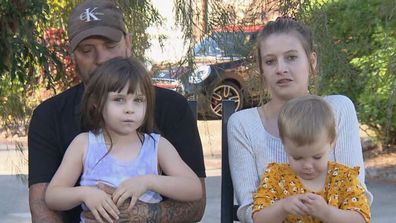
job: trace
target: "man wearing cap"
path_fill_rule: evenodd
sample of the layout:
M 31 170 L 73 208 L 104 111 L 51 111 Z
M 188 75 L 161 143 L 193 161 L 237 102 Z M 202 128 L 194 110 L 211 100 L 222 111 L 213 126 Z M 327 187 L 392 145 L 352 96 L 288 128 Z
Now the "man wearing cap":
M 80 125 L 80 104 L 85 84 L 89 78 L 90 74 L 101 64 L 109 59 L 120 56 L 125 57 L 131 56 L 131 41 L 126 31 L 122 13 L 112 0 L 88 0 L 79 4 L 71 13 L 68 23 L 68 32 L 73 60 L 83 83 L 69 89 L 64 92 L 49 99 L 40 104 L 35 110 L 30 123 L 28 137 L 29 159 L 29 202 L 33 222 L 62 222 L 69 223 L 78 222 L 81 208 L 77 207 L 67 212 L 56 212 L 47 208 L 44 197 L 47 186 L 61 162 L 66 149 L 74 137 L 83 131 Z M 205 172 L 202 149 L 196 122 L 185 98 L 175 92 L 165 89 L 155 88 L 156 98 L 155 119 L 161 134 L 173 144 L 183 159 L 194 171 L 200 177 L 204 192 L 205 188 L 204 182 Z M 121 210 L 120 218 L 125 222 L 188 222 L 199 221 L 203 214 L 205 206 L 205 193 L 202 199 L 196 202 L 180 202 L 169 199 L 165 200 L 159 204 L 146 204 L 142 202 L 137 203 L 132 211 L 128 213 L 125 209 Z

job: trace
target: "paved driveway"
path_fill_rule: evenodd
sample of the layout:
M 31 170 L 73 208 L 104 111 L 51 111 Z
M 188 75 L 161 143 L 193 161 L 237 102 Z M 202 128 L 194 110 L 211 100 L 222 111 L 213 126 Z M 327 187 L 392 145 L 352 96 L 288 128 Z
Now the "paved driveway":
M 27 155 L 26 150 L 22 153 L 16 150 L 13 145 L 0 144 L 0 223 L 27 223 L 31 222 L 28 202 L 28 191 L 26 182 L 20 180 L 26 178 L 27 170 Z M 199 121 L 198 124 L 204 149 L 206 167 L 208 176 L 206 180 L 207 196 L 207 204 L 205 213 L 201 222 L 210 223 L 220 222 L 220 181 L 220 154 L 221 122 L 216 120 L 214 121 Z M 372 207 L 372 223 L 396 223 L 396 183 L 370 180 L 367 184 L 369 189 L 374 194 L 374 201 Z M 15 177 L 16 173 L 22 174 L 21 177 Z
M 19 177 L 7 175 L 0 175 L 0 223 L 27 223 L 31 222 L 28 204 L 28 192 L 26 183 L 22 182 Z M 373 194 L 375 199 L 372 208 L 372 223 L 392 223 L 396 222 L 395 210 L 396 204 L 396 184 L 382 181 L 368 181 L 368 188 Z M 220 222 L 220 176 L 208 176 L 206 181 L 207 195 L 207 204 L 205 214 L 201 222 L 208 223 L 213 223 Z

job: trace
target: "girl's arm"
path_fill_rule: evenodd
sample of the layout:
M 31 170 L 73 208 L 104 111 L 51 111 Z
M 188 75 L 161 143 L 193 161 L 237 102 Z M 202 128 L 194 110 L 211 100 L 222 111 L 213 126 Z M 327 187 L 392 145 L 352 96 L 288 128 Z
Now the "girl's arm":
M 161 137 L 159 141 L 158 154 L 158 159 L 159 165 L 162 170 L 167 176 L 162 175 L 152 176 L 148 183 L 149 189 L 157 192 L 165 196 L 175 200 L 184 201 L 192 201 L 196 200 L 201 199 L 202 195 L 202 188 L 201 183 L 198 177 L 191 169 L 181 158 L 176 150 L 170 142 L 166 139 Z
M 102 218 L 106 219 L 108 222 L 112 222 L 112 218 L 117 220 L 119 211 L 113 202 L 110 195 L 109 195 L 95 187 L 74 186 L 82 172 L 83 168 L 83 158 L 88 145 L 88 133 L 82 133 L 73 140 L 66 151 L 61 164 L 48 186 L 46 191 L 45 200 L 49 208 L 62 211 L 71 209 L 79 205 L 84 202 L 99 222 L 103 222 Z
M 84 152 L 87 147 L 88 138 L 87 134 L 84 133 L 77 136 L 71 143 L 66 151 L 61 164 L 58 169 L 51 181 L 46 191 L 45 201 L 50 208 L 56 210 L 67 210 L 75 207 L 79 205 L 83 202 L 84 188 L 80 187 L 74 187 L 78 179 L 82 172 L 83 164 L 83 158 Z
M 161 169 L 167 175 L 147 175 L 132 177 L 122 182 L 113 195 L 113 200 L 119 207 L 127 198 L 131 197 L 131 201 L 128 209 L 131 210 L 134 205 L 142 194 L 149 190 L 154 191 L 169 198 L 180 201 L 193 201 L 201 199 L 203 194 L 201 182 L 194 172 L 186 165 L 170 142 L 164 138 L 161 137 L 158 146 L 158 163 Z

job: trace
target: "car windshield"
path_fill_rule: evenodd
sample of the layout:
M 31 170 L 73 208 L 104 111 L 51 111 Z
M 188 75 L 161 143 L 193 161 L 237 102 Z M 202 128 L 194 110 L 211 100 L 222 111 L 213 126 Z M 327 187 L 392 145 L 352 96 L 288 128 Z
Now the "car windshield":
M 255 41 L 256 33 L 250 32 L 214 32 L 211 36 L 207 36 L 200 42 L 195 46 L 194 51 L 194 55 L 198 57 L 212 56 L 217 57 L 244 57 L 248 56 L 252 48 Z

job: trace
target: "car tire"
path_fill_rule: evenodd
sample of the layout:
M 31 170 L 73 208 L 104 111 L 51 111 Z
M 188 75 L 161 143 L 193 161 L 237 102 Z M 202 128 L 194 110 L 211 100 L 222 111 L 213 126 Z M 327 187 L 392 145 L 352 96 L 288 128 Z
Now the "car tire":
M 214 116 L 218 118 L 221 118 L 222 112 L 222 100 L 233 100 L 235 103 L 235 107 L 236 105 L 235 111 L 239 110 L 242 108 L 243 104 L 243 97 L 241 89 L 235 84 L 231 82 L 227 81 L 222 83 L 214 88 L 210 97 L 210 113 Z

